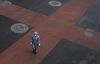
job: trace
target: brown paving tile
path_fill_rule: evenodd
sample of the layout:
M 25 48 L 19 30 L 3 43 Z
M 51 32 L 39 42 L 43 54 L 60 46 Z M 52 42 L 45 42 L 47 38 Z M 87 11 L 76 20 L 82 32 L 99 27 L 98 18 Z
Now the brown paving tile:
M 82 2 L 79 0 L 74 0 L 76 1 L 70 0 L 71 1 L 67 4 L 66 4 L 57 11 L 53 15 L 49 16 L 47 16 L 37 13 L 32 12 L 28 10 L 20 8 L 21 7 L 13 6 L 12 9 L 10 8 L 6 10 L 5 9 L 1 11 L 0 11 L 2 15 L 9 16 L 9 17 L 19 21 L 24 22 L 34 27 L 34 29 L 27 34 L 18 41 L 17 42 L 17 43 L 13 45 L 4 52 L 5 53 L 0 54 L 0 64 L 39 64 L 40 60 L 41 62 L 44 57 L 45 59 L 45 57 L 54 47 L 61 38 L 65 38 L 70 40 L 72 41 L 79 42 L 77 43 L 82 44 L 91 48 L 93 48 L 99 50 L 99 41 L 100 43 L 99 37 L 100 39 L 99 34 L 95 33 L 94 32 L 95 36 L 93 38 L 87 39 L 83 34 L 83 33 L 86 29 L 81 28 L 77 27 L 74 25 L 80 17 L 81 16 L 84 14 L 93 1 L 94 0 L 81 0 L 84 2 Z M 31 52 L 31 47 L 29 43 L 31 35 L 33 31 L 37 31 L 40 32 L 41 40 L 41 46 L 37 55 L 33 55 Z M 14 13 L 15 12 L 17 13 Z

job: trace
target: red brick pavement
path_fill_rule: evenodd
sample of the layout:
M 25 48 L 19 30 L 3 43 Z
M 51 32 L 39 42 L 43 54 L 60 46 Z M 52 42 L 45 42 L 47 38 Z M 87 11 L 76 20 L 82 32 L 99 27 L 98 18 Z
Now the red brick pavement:
M 70 0 L 69 3 L 68 3 L 63 6 L 52 15 L 50 16 L 46 16 L 42 14 L 34 12 L 31 11 L 21 7 L 14 5 L 10 5 L 6 7 L 0 7 L 0 15 L 3 15 L 11 18 L 18 21 L 23 22 L 30 25 L 34 27 L 34 28 L 20 39 L 5 51 L 1 54 L 0 55 L 0 64 L 39 64 L 46 56 L 55 46 L 61 38 L 65 38 L 72 41 L 86 46 L 97 50 L 100 50 L 99 41 L 100 43 L 100 34 L 93 32 L 94 36 L 95 37 L 89 38 L 85 37 L 84 35 L 84 31 L 88 30 L 75 26 L 75 24 L 79 19 L 86 11 L 92 4 L 95 1 L 93 0 Z M 40 33 L 41 39 L 41 45 L 38 51 L 39 51 L 37 55 L 32 54 L 32 49 L 30 44 L 29 44 L 31 36 L 34 31 L 38 31 Z

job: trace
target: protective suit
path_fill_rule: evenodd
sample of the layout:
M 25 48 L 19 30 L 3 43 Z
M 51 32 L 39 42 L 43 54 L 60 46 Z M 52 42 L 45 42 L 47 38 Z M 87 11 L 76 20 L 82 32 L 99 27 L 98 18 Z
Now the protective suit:
M 35 33 L 32 35 L 32 41 L 31 39 L 32 43 L 33 53 L 35 53 L 36 55 L 37 51 L 37 50 L 40 45 L 40 37 L 37 32 L 33 32 Z

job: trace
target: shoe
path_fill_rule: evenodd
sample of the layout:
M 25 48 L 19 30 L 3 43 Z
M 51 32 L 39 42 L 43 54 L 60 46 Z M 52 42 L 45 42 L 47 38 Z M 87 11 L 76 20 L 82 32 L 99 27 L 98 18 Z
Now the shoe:
M 37 54 L 37 52 L 35 51 L 32 53 Z
M 35 49 L 33 49 L 33 53 L 36 54 L 37 54 L 37 50 Z

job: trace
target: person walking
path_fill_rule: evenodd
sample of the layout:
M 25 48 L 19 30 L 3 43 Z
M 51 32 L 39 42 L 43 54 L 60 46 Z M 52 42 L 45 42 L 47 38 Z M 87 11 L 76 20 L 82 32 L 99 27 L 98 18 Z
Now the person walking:
M 39 32 L 34 32 L 31 39 L 32 47 L 33 53 L 36 54 L 37 54 L 37 50 L 40 45 L 40 37 L 38 33 Z

